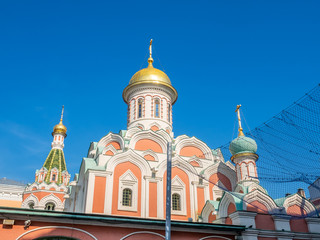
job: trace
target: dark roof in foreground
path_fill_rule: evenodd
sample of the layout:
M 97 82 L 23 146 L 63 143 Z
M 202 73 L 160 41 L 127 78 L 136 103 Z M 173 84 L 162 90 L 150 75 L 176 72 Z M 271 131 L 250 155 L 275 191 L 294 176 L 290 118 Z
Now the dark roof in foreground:
M 18 208 L 0 207 L 0 215 L 8 217 L 8 213 L 13 219 L 20 220 L 26 220 L 26 216 L 30 219 L 36 221 L 46 222 L 57 221 L 58 218 L 60 223 L 67 223 L 70 221 L 77 224 L 82 224 L 102 226 L 133 227 L 142 227 L 148 228 L 148 226 L 154 228 L 155 226 L 160 227 L 164 229 L 165 225 L 165 220 L 155 219 L 140 218 L 117 216 L 109 215 L 91 214 L 64 212 L 50 211 Z M 188 231 L 199 231 L 201 228 L 201 232 L 220 231 L 239 234 L 245 230 L 245 226 L 241 225 L 214 224 L 212 223 L 186 222 L 187 221 L 171 221 L 171 225 L 173 229 L 188 229 Z

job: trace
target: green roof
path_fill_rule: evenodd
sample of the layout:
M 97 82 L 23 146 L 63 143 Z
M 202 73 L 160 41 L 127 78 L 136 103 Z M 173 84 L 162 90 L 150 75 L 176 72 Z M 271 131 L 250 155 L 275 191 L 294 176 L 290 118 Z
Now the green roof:
M 59 149 L 51 149 L 45 162 L 43 166 L 44 167 L 48 170 L 48 173 L 50 173 L 53 168 L 57 168 L 59 172 L 58 175 L 58 179 L 57 184 L 62 184 L 62 175 L 61 175 L 63 171 L 67 170 L 63 150 Z M 46 183 L 50 183 L 50 174 L 47 174 L 45 181 Z
M 235 155 L 241 153 L 256 153 L 257 149 L 257 145 L 255 141 L 255 140 L 245 136 L 239 136 L 231 142 L 229 146 L 229 149 L 232 155 Z

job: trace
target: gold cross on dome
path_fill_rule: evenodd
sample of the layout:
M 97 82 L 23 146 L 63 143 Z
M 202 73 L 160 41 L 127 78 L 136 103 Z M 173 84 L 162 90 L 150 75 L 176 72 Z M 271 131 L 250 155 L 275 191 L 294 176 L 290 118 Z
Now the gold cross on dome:
M 60 121 L 62 124 L 63 119 L 64 109 L 64 104 L 62 107 L 61 117 Z
M 240 110 L 241 104 L 237 105 L 237 107 L 235 111 L 237 113 L 239 128 L 238 127 L 239 134 L 238 132 L 238 137 L 240 136 L 244 136 L 244 135 L 241 123 Z
M 152 58 L 152 43 L 153 39 L 151 39 L 150 42 L 149 48 L 150 58 Z

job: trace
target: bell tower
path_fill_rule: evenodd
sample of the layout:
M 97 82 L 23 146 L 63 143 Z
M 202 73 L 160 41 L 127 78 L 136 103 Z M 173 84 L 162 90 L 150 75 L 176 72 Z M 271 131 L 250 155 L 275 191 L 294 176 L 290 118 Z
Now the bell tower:
M 171 84 L 169 77 L 162 71 L 153 67 L 152 48 L 152 41 L 151 39 L 149 47 L 148 67 L 140 70 L 134 74 L 130 81 L 128 86 L 123 90 L 123 99 L 128 105 L 127 128 L 137 127 L 146 130 L 152 129 L 151 130 L 155 131 L 163 129 L 172 135 L 172 105 L 176 102 L 178 95 L 176 89 Z
M 241 123 L 240 110 L 241 105 L 237 105 L 236 111 L 239 126 L 238 131 L 238 137 L 230 143 L 229 149 L 232 155 L 231 160 L 236 164 L 237 183 L 245 186 L 249 186 L 254 182 L 259 183 L 257 172 L 256 161 L 258 160 L 258 156 L 256 153 L 257 149 L 257 145 L 254 139 L 247 137 L 244 135 Z
M 68 188 L 70 179 L 70 175 L 67 170 L 63 149 L 64 147 L 64 140 L 66 137 L 67 128 L 63 123 L 63 116 L 64 108 L 63 106 L 59 124 L 55 125 L 52 132 L 53 140 L 51 146 L 52 147 L 41 169 L 36 171 L 35 182 L 28 185 L 23 193 L 23 198 L 22 207 L 25 208 L 46 210 L 55 211 L 63 211 L 65 199 L 68 197 Z

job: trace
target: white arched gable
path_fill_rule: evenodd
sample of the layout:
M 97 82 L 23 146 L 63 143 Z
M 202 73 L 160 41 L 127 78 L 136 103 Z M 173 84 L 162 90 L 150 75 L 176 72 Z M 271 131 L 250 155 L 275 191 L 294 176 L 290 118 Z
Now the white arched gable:
M 102 154 L 104 155 L 107 153 L 105 152 L 111 151 L 114 155 L 118 152 L 117 151 L 113 145 L 111 144 L 109 145 L 103 149 Z
M 40 184 L 36 183 L 31 184 L 31 185 L 26 188 L 27 191 L 32 191 L 32 188 L 36 187 L 38 189 L 36 190 L 50 189 L 52 187 L 56 189 L 58 186 L 55 182 L 51 182 L 50 184 L 45 183 L 47 182 L 42 181 Z
M 130 149 L 134 149 L 136 144 L 139 140 L 146 139 L 152 140 L 156 142 L 160 145 L 161 148 L 163 153 L 167 152 L 167 142 L 165 138 L 151 130 L 147 130 L 149 131 L 144 131 L 138 132 L 132 136 L 131 141 L 130 139 L 129 147 Z
M 151 122 L 153 123 L 149 124 L 148 129 L 149 129 L 154 126 L 158 127 L 159 131 L 161 128 L 160 124 L 159 124 L 156 122 Z
M 150 176 L 151 176 L 151 169 L 149 164 L 148 161 L 143 158 L 143 157 L 136 153 L 131 149 L 128 150 L 128 151 L 118 154 L 114 156 L 107 162 L 106 167 L 106 171 L 110 171 L 113 172 L 115 168 L 118 164 L 126 162 L 130 162 L 139 167 L 143 176 L 145 175 Z
M 213 205 L 214 204 L 211 204 L 208 200 L 205 204 L 205 205 L 202 210 L 201 215 L 203 222 L 208 223 L 209 221 L 209 215 L 212 213 L 210 212 L 215 212 L 216 210 Z
M 193 161 L 199 164 L 199 167 L 202 168 L 203 166 L 202 162 L 200 161 L 202 160 L 195 156 L 193 157 L 189 160 L 188 159 L 188 163 L 192 165 L 191 162 Z
M 104 147 L 109 143 L 115 141 L 119 143 L 120 144 L 120 148 L 123 149 L 124 147 L 124 141 L 122 137 L 120 135 L 116 134 L 109 132 L 111 133 L 109 133 L 100 140 L 97 145 L 99 147 Z
M 29 186 L 27 185 L 25 189 L 27 191 L 32 191 L 32 188 L 36 187 L 34 188 L 39 189 L 40 188 L 39 185 L 41 185 L 35 182 L 30 185 Z
M 185 135 L 181 135 L 175 138 L 175 142 L 177 142 L 177 143 L 183 140 L 184 139 L 189 139 L 190 137 L 184 134 Z
M 236 204 L 234 198 L 229 192 L 225 192 L 223 195 L 221 200 L 219 206 L 218 214 L 219 218 L 223 218 L 228 216 L 228 208 L 231 203 L 235 205 L 236 207 Z
M 39 204 L 39 200 L 38 199 L 35 195 L 31 194 L 23 201 L 23 202 L 21 206 L 21 208 L 29 208 L 29 204 L 32 202 L 33 202 L 35 207 L 36 206 Z
M 144 130 L 144 126 L 141 124 L 137 124 L 136 126 L 132 127 L 127 130 L 126 135 L 125 137 L 127 138 L 131 138 L 135 133 L 140 132 Z M 142 128 L 139 128 L 140 127 Z
M 205 169 L 202 175 L 205 179 L 209 180 L 210 176 L 219 172 L 220 173 L 227 177 L 230 181 L 232 190 L 234 189 L 237 181 L 236 174 L 236 172 L 223 162 L 219 162 L 217 163 L 212 165 Z
M 185 172 L 188 176 L 190 182 L 199 180 L 199 177 L 197 172 L 195 168 L 190 164 L 184 160 L 180 157 L 179 156 L 175 156 L 172 160 L 172 168 L 176 167 L 179 168 Z M 159 164 L 158 169 L 158 175 L 162 177 L 167 169 L 167 161 L 163 161 Z
M 161 129 L 157 131 L 157 134 L 161 135 L 167 142 L 171 142 L 172 140 L 172 139 L 169 134 L 168 132 L 163 129 Z
M 287 197 L 283 204 L 283 207 L 287 210 L 290 206 L 297 205 L 301 207 L 301 208 L 305 210 L 308 216 L 315 216 L 317 215 L 317 211 L 313 204 L 309 201 L 298 194 L 294 194 L 293 196 Z
M 267 209 L 269 214 L 271 214 L 280 213 L 279 209 L 276 204 L 270 196 L 261 191 L 257 189 L 256 189 L 246 195 L 245 196 L 243 199 L 243 209 L 246 210 L 247 210 L 248 205 L 250 206 L 251 203 L 255 201 L 257 201 L 264 205 Z M 251 207 L 256 207 L 253 205 L 251 205 Z
M 218 190 L 225 191 L 226 187 L 227 186 L 223 186 L 225 185 L 219 180 L 218 181 L 215 185 L 214 183 L 213 190 Z
M 203 142 L 195 137 L 188 138 L 180 137 L 182 138 L 177 138 L 176 142 L 175 146 L 175 150 L 177 154 L 180 154 L 181 149 L 184 147 L 190 146 L 198 148 L 203 152 L 205 160 L 206 159 L 208 159 L 213 160 L 214 158 L 211 149 Z M 177 141 L 178 139 L 181 141 Z
M 89 157 L 94 157 L 95 153 L 96 153 L 97 143 L 98 142 L 91 142 L 90 145 L 87 155 Z
M 235 192 L 241 193 L 239 192 L 242 191 L 242 193 L 245 193 L 246 191 L 245 187 L 243 185 L 239 184 L 238 183 L 234 191 Z
M 54 182 L 50 182 L 52 183 L 46 185 L 45 183 L 42 185 L 46 186 L 46 190 L 47 189 L 53 188 L 56 189 L 57 192 L 60 187 Z
M 147 155 L 152 155 L 150 156 L 154 157 L 155 160 L 154 161 L 158 162 L 159 160 L 158 156 L 157 155 L 155 152 L 149 149 L 150 150 L 147 150 L 141 154 L 143 155 L 141 156 L 145 157 Z
M 51 202 L 55 204 L 55 210 L 60 211 L 62 211 L 64 207 L 64 205 L 58 197 L 53 194 L 49 194 L 51 195 L 48 195 L 42 198 L 39 203 L 39 208 L 40 206 L 43 210 L 44 209 L 46 204 L 50 202 Z
M 248 186 L 248 193 L 254 191 L 256 189 L 257 189 L 266 194 L 268 194 L 267 192 L 262 186 L 255 182 L 252 183 L 252 184 Z

